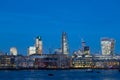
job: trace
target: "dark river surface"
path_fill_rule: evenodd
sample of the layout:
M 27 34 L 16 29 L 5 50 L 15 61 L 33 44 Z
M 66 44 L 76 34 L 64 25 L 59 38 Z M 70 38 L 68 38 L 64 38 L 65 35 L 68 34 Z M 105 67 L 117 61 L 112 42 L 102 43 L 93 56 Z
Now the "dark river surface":
M 117 70 L 93 70 L 93 72 L 89 72 L 85 70 L 27 70 L 15 71 L 3 70 L 5 71 L 0 71 L 0 80 L 120 80 L 120 72 Z

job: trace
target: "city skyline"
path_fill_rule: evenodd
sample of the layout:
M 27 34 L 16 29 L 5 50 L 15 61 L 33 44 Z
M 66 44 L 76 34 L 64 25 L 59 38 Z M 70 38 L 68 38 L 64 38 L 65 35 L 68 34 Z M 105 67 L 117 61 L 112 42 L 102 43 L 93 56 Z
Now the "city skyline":
M 84 53 L 84 48 L 86 51 L 86 48 L 88 52 L 89 50 L 88 54 L 85 55 L 98 54 L 103 55 L 103 54 L 102 50 L 103 52 L 103 46 L 102 48 L 103 44 L 104 43 L 106 44 L 104 44 L 106 47 L 105 52 L 106 50 L 107 48 L 107 51 L 112 48 L 112 54 L 114 55 L 115 53 L 115 55 L 117 54 L 113 51 L 115 51 L 114 46 L 115 48 L 115 43 L 116 43 L 115 39 L 106 37 L 101 38 L 101 45 L 100 43 L 101 50 L 97 51 L 99 52 L 92 53 L 90 48 L 91 48 L 90 46 L 85 43 L 87 42 L 82 39 L 81 40 L 81 45 L 78 49 L 72 50 L 74 51 L 68 52 L 70 51 L 69 48 L 69 42 L 67 38 L 67 34 L 66 32 L 62 32 L 61 35 L 61 42 L 59 43 L 60 45 L 60 47 L 54 48 L 54 49 L 50 47 L 49 46 L 48 52 L 45 52 L 43 48 L 41 47 L 43 47 L 43 43 L 41 42 L 43 42 L 41 36 L 37 36 L 33 44 L 34 45 L 30 45 L 26 48 L 27 50 L 24 54 L 16 51 L 20 49 L 16 48 L 16 46 L 14 46 L 10 47 L 9 51 L 7 52 L 3 52 L 6 53 L 9 55 L 13 55 L 11 54 L 18 55 L 16 54 L 20 55 L 18 54 L 22 55 L 20 54 L 25 55 L 40 54 L 51 54 L 51 52 L 54 54 L 56 54 L 56 50 L 61 50 L 60 51 L 60 55 L 62 52 L 62 54 L 66 54 L 73 55 L 74 53 L 75 52 L 80 50 L 81 51 Z M 106 54 L 110 55 L 109 54 L 108 52 L 106 53 L 107 52 L 103 53 Z M 59 51 L 57 52 L 59 55 Z M 106 41 L 104 42 L 102 41 Z
M 120 52 L 120 40 L 119 36 L 120 32 L 119 30 L 120 22 L 120 15 L 119 7 L 120 9 L 119 1 L 108 0 L 104 0 L 98 1 L 97 0 L 91 1 L 87 0 L 83 1 L 76 1 L 78 0 L 73 1 L 69 1 L 65 0 L 57 1 L 54 0 L 50 1 L 44 0 L 46 1 L 40 1 L 36 0 L 36 1 L 23 0 L 19 1 L 13 0 L 12 1 L 4 0 L 5 1 L 0 1 L 0 38 L 1 36 L 0 45 L 0 51 L 9 52 L 10 47 L 17 47 L 19 53 L 21 53 L 26 54 L 28 46 L 32 45 L 34 42 L 37 35 L 38 35 L 42 36 L 43 40 L 43 50 L 48 53 L 49 48 L 56 49 L 54 48 L 59 48 L 61 47 L 60 42 L 61 44 L 61 34 L 63 31 L 67 32 L 69 43 L 69 47 L 71 52 L 81 47 L 81 39 L 83 38 L 86 42 L 86 44 L 90 46 L 91 52 L 96 52 L 101 51 L 100 44 L 100 39 L 103 37 L 108 37 L 113 38 L 116 40 L 115 47 L 115 52 L 118 53 Z

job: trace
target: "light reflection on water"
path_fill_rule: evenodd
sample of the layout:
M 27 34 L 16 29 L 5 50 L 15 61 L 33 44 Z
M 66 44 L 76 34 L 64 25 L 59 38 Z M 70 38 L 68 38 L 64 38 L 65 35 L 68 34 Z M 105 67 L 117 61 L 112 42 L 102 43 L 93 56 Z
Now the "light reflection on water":
M 84 70 L 34 70 L 36 71 L 32 70 L 30 71 L 25 70 L 23 71 L 0 71 L 0 80 L 120 80 L 120 72 L 117 71 L 119 70 L 99 70 L 100 73 L 97 73 L 98 69 L 96 72 L 96 70 L 92 72 L 87 72 Z M 53 76 L 49 76 L 48 74 L 53 74 Z

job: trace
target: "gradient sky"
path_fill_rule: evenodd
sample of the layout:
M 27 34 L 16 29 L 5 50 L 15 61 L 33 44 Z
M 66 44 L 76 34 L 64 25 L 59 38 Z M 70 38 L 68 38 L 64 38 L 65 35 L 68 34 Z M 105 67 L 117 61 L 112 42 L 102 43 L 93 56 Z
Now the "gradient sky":
M 49 47 L 53 49 L 61 47 L 60 46 L 61 38 L 61 34 L 64 30 L 68 35 L 70 51 L 76 50 L 81 47 L 81 38 L 85 38 L 84 39 L 91 48 L 91 53 L 97 52 L 101 50 L 100 45 L 100 39 L 103 37 L 108 37 L 116 39 L 116 43 L 115 52 L 118 53 L 120 52 L 120 1 L 118 0 L 0 0 L 0 50 L 5 52 L 9 52 L 9 48 L 14 46 L 18 48 L 19 53 L 24 54 L 26 54 L 27 50 L 27 47 L 30 46 L 34 45 L 34 43 L 35 37 L 39 35 L 42 36 L 43 42 L 44 52 L 48 52 Z

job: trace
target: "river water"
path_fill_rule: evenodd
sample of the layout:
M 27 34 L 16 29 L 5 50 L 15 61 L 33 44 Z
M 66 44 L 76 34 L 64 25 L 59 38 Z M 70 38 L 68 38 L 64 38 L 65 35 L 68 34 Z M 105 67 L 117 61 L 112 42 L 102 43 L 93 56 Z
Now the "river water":
M 120 80 L 120 72 L 117 70 L 95 70 L 92 72 L 87 72 L 84 70 L 30 70 L 14 71 L 10 71 L 6 70 L 4 71 L 0 71 L 0 80 Z

